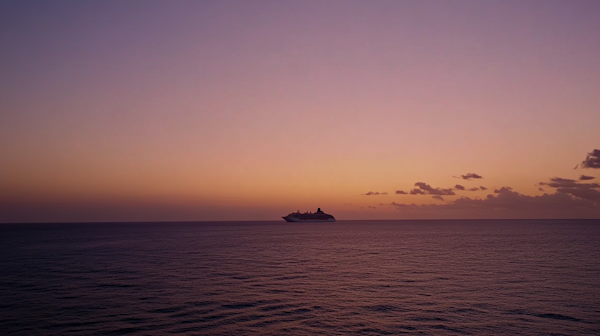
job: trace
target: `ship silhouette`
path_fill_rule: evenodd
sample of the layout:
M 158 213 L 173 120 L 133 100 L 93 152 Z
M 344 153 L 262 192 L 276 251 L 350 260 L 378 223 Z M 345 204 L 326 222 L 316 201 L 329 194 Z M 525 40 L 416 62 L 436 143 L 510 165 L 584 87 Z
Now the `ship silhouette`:
M 299 211 L 291 213 L 286 216 L 282 217 L 286 222 L 335 222 L 336 220 L 332 215 L 324 213 L 320 208 L 314 213 L 310 212 L 300 213 Z

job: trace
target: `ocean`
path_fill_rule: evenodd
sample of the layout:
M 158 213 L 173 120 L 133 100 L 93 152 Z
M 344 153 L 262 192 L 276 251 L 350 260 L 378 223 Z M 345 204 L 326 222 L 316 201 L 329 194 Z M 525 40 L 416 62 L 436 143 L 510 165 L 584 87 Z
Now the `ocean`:
M 28 224 L 0 224 L 0 334 L 9 335 L 369 335 L 600 335 L 600 220 L 455 220 L 451 221 L 340 221 L 333 223 L 236 222 Z

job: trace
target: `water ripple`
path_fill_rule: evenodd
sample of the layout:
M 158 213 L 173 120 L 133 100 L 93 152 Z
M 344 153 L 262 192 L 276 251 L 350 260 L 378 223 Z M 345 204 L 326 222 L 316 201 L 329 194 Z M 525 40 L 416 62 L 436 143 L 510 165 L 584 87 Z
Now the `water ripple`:
M 600 222 L 578 221 L 485 221 L 479 222 L 405 221 L 401 222 L 340 222 L 329 225 L 288 225 L 281 223 L 166 223 L 72 226 L 60 224 L 25 229 L 11 228 L 0 232 L 0 330 L 9 335 L 153 335 L 176 334 L 225 335 L 387 335 L 410 334 L 461 335 L 600 335 L 600 245 Z

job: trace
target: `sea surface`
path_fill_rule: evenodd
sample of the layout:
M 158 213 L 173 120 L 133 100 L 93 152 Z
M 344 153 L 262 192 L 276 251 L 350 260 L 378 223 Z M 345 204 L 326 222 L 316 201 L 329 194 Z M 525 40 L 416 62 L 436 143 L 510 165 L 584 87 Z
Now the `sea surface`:
M 0 224 L 0 334 L 7 335 L 397 335 L 600 335 L 600 220 L 491 220 L 487 221 L 340 221 L 333 223 L 237 222 L 46 224 Z

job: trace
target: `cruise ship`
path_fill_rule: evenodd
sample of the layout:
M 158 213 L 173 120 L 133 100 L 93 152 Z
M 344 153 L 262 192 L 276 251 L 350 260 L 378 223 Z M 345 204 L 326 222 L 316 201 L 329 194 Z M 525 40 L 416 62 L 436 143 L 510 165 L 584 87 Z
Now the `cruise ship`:
M 292 213 L 282 218 L 287 222 L 336 222 L 334 216 L 325 213 L 319 208 L 315 213 L 309 212 L 302 213 L 298 212 Z

